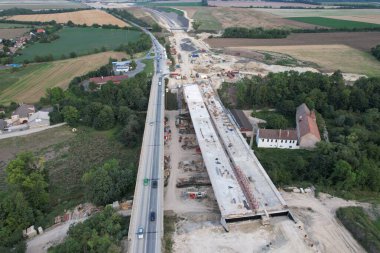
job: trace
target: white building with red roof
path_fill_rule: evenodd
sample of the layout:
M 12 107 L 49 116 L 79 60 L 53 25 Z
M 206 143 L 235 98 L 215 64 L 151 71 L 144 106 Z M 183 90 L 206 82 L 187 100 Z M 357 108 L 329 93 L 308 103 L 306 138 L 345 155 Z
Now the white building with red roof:
M 307 149 L 314 148 L 319 141 L 321 141 L 319 130 L 317 125 L 315 112 L 310 110 L 306 105 L 307 104 L 303 104 L 298 107 L 296 112 L 297 128 L 292 130 L 272 129 L 258 129 L 256 136 L 256 142 L 258 147 L 267 148 L 278 148 L 295 149 L 302 148 Z

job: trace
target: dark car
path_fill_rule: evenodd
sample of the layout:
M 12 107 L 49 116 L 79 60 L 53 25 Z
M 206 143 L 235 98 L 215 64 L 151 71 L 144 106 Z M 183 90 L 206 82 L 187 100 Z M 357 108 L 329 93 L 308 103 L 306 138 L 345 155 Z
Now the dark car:
M 153 188 L 157 188 L 158 184 L 157 180 L 152 180 L 152 186 Z
M 151 221 L 155 221 L 156 219 L 156 213 L 152 211 L 150 214 L 150 219 Z

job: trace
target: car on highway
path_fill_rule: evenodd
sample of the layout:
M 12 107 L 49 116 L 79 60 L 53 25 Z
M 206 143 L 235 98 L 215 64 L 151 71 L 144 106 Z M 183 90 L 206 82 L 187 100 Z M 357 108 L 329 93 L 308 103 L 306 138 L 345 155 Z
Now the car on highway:
M 156 214 L 153 210 L 150 214 L 150 221 L 155 221 L 156 219 Z
M 160 86 L 161 86 L 161 81 L 157 84 Z
M 138 234 L 138 239 L 143 239 L 144 231 L 142 227 L 139 227 L 138 229 L 137 236 Z
M 149 183 L 149 179 L 148 178 L 144 178 L 144 186 L 147 186 Z
M 152 180 L 152 188 L 157 188 L 158 184 L 157 180 Z

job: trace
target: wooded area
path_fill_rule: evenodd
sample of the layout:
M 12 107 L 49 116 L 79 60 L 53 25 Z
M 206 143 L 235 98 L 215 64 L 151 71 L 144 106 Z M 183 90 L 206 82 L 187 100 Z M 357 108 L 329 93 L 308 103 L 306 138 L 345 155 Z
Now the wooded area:
M 314 109 L 318 112 L 317 120 L 321 133 L 323 133 L 323 125 L 326 124 L 330 142 L 323 141 L 319 143 L 314 151 L 310 151 L 311 157 L 300 156 L 286 166 L 277 166 L 277 161 L 271 157 L 262 155 L 263 151 L 257 150 L 258 156 L 275 183 L 283 185 L 301 181 L 312 183 L 326 189 L 343 193 L 348 197 L 353 197 L 348 190 L 362 190 L 380 192 L 380 172 L 379 168 L 380 162 L 380 78 L 361 78 L 351 86 L 345 85 L 341 72 L 337 72 L 330 76 L 308 72 L 304 73 L 290 72 L 284 73 L 271 73 L 265 77 L 254 77 L 250 79 L 244 79 L 236 84 L 224 83 L 219 93 L 226 106 L 245 109 L 274 108 L 284 116 L 295 117 L 295 111 L 297 106 L 303 103 L 307 104 L 309 108 Z M 235 95 L 236 99 L 231 100 Z

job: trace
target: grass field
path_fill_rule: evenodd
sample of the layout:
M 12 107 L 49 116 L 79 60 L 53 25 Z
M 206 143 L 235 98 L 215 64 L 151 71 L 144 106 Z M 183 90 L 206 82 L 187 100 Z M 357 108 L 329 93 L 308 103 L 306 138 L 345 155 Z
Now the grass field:
M 121 44 L 125 44 L 129 42 L 133 42 L 137 40 L 141 32 L 118 29 L 83 28 L 63 28 L 57 33 L 61 38 L 50 43 L 35 43 L 22 50 L 22 55 L 15 57 L 14 62 L 21 63 L 25 60 L 32 60 L 37 56 L 46 56 L 50 54 L 56 59 L 60 59 L 61 55 L 69 56 L 70 52 L 74 52 L 78 55 L 83 55 L 93 53 L 95 49 L 99 49 L 104 46 L 108 50 L 112 50 L 116 48 Z
M 347 20 L 354 21 L 363 22 L 375 24 L 380 24 L 380 14 L 378 15 L 374 15 L 354 16 L 328 16 L 328 18 L 332 18 L 336 19 Z
M 18 1 L 12 0 L 0 0 L 0 9 L 20 8 L 33 9 L 31 10 L 50 9 L 60 9 L 79 8 L 83 8 L 88 7 L 84 4 L 83 4 L 75 2 L 63 0 L 16 0 Z
M 79 127 L 76 133 L 72 133 L 71 128 L 66 126 L 62 126 L 26 136 L 0 140 L 0 160 L 7 162 L 15 157 L 16 153 L 27 151 L 33 152 L 36 155 L 44 158 L 45 166 L 48 172 L 50 200 L 49 206 L 53 210 L 45 217 L 46 223 L 52 223 L 56 215 L 64 213 L 64 209 L 69 208 L 84 202 L 83 187 L 81 181 L 82 175 L 88 170 L 96 166 L 100 166 L 106 161 L 113 158 L 120 160 L 122 166 L 132 163 L 137 164 L 139 157 L 139 148 L 128 149 L 117 140 L 115 134 L 121 130 L 117 127 L 108 131 L 96 131 L 92 129 L 84 127 Z M 0 185 L 4 185 L 4 172 L 0 170 Z
M 66 23 L 71 20 L 74 24 L 85 24 L 90 26 L 94 24 L 105 25 L 111 24 L 113 25 L 117 25 L 120 27 L 125 27 L 129 25 L 123 21 L 111 15 L 104 11 L 98 10 L 85 10 L 81 11 L 63 13 L 30 15 L 18 15 L 7 18 L 8 20 L 25 21 L 31 21 L 48 22 L 53 20 L 59 23 Z
M 72 59 L 43 63 L 30 64 L 20 69 L 10 70 L 0 70 L 0 103 L 8 103 L 12 101 L 23 102 L 36 102 L 44 95 L 47 88 L 56 87 L 66 88 L 73 77 L 82 75 L 92 70 L 94 70 L 107 63 L 110 57 L 119 59 L 124 58 L 128 58 L 126 54 L 119 52 L 107 52 L 103 53 L 80 57 Z
M 212 14 L 210 9 L 206 8 L 201 8 L 193 15 L 193 19 L 200 22 L 201 24 L 198 30 L 211 31 L 218 31 L 222 29 L 222 25 Z
M 368 53 L 343 45 L 305 45 L 301 46 L 264 46 L 250 47 L 251 50 L 266 51 L 286 54 L 302 61 L 312 62 L 318 65 L 323 72 L 332 72 L 340 68 L 341 72 L 364 74 L 370 76 L 380 76 L 380 62 L 376 60 L 373 56 Z
M 314 25 L 340 29 L 343 28 L 380 28 L 380 24 L 376 24 L 361 22 L 346 20 L 342 20 L 323 17 L 290 17 L 289 20 L 298 21 L 298 22 L 302 22 Z

